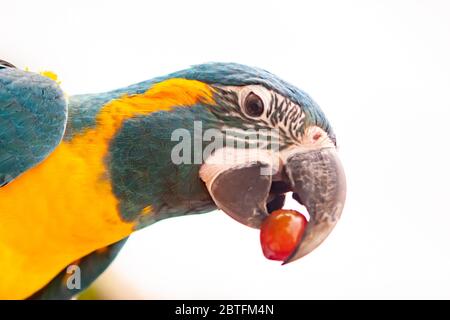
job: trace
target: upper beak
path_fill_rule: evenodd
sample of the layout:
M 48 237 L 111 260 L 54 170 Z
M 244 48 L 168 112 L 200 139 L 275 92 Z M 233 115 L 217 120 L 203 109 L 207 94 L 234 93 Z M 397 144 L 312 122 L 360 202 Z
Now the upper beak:
M 287 160 L 285 168 L 287 175 L 289 179 L 295 196 L 307 209 L 310 216 L 310 219 L 302 239 L 300 243 L 294 251 L 283 263 L 288 263 L 298 259 L 304 256 L 312 251 L 321 244 L 334 228 L 340 217 L 344 206 L 346 194 L 346 181 L 344 171 L 341 163 L 337 155 L 335 148 L 325 148 L 322 149 L 298 153 L 291 155 Z
M 271 166 L 271 162 L 253 161 L 228 166 L 222 169 L 207 170 L 209 165 L 205 164 L 201 171 L 201 178 L 205 181 L 209 191 L 218 208 L 245 225 L 252 227 L 259 228 L 262 222 L 272 211 L 282 208 L 284 201 L 284 193 L 290 191 L 294 192 L 294 198 L 307 208 L 310 218 L 302 240 L 284 263 L 289 263 L 304 256 L 312 251 L 323 242 L 333 229 L 340 217 L 344 205 L 346 193 L 346 183 L 344 171 L 334 146 L 324 148 L 301 150 L 290 152 L 288 157 L 284 160 L 281 174 L 274 175 L 261 174 L 261 169 Z M 209 171 L 214 171 L 214 174 L 205 174 Z

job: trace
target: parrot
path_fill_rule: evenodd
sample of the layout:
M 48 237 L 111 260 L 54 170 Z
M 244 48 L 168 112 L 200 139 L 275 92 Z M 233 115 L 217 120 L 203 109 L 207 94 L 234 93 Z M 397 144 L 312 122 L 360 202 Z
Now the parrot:
M 287 193 L 308 210 L 309 221 L 302 239 L 284 263 L 289 263 L 303 257 L 319 246 L 334 228 L 342 213 L 346 194 L 345 172 L 339 158 L 335 133 L 321 108 L 308 94 L 266 70 L 237 63 L 213 62 L 201 64 L 107 92 L 72 95 L 65 94 L 58 82 L 44 75 L 21 69 L 0 59 L 0 299 L 70 299 L 85 290 L 113 261 L 132 233 L 167 218 L 204 213 L 219 209 L 238 222 L 257 230 L 270 213 L 284 206 Z M 70 266 L 81 269 L 79 286 L 69 286 Z

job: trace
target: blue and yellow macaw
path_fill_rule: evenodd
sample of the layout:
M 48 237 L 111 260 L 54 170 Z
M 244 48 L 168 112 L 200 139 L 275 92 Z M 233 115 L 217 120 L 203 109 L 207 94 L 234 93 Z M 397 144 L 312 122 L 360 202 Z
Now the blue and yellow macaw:
M 201 65 L 109 92 L 66 97 L 56 82 L 44 76 L 19 69 L 0 59 L 0 299 L 42 299 L 69 298 L 89 286 L 114 258 L 131 233 L 162 219 L 183 215 L 203 213 L 219 208 L 241 223 L 258 228 L 267 215 L 283 206 L 286 193 L 292 191 L 295 199 L 309 209 L 310 221 L 302 241 L 286 262 L 295 260 L 314 250 L 330 233 L 341 214 L 345 198 L 345 179 L 342 167 L 336 153 L 336 140 L 332 129 L 322 110 L 307 94 L 266 71 L 232 63 L 211 63 Z M 174 138 L 174 132 L 180 129 L 192 139 L 189 148 L 204 147 L 212 141 L 196 134 L 196 124 L 201 123 L 202 131 L 213 130 L 223 134 L 227 143 L 204 157 L 196 155 L 197 161 L 173 161 L 180 141 Z M 249 129 L 277 136 L 277 153 L 273 144 L 256 155 L 246 154 L 245 142 L 241 148 L 227 142 L 237 142 Z M 81 288 L 68 288 L 66 267 L 75 264 L 81 269 Z M 190 149 L 178 154 L 183 159 L 191 159 Z M 230 161 L 219 161 L 228 154 Z M 268 167 L 271 173 L 261 174 Z

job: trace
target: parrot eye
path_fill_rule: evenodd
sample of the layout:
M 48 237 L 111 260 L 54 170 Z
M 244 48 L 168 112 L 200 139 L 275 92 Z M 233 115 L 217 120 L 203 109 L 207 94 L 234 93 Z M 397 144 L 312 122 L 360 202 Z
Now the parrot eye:
M 245 99 L 244 103 L 244 107 L 245 111 L 248 115 L 253 117 L 257 117 L 263 114 L 264 108 L 264 104 L 261 98 L 256 94 L 252 92 L 250 92 Z

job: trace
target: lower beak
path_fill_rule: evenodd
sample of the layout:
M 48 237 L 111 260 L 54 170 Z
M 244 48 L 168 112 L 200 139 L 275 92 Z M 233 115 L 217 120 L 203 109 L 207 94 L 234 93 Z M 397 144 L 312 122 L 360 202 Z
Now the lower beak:
M 345 202 L 346 190 L 345 174 L 334 147 L 330 147 L 292 153 L 284 162 L 281 174 L 275 176 L 263 174 L 264 170 L 273 165 L 269 162 L 255 161 L 233 165 L 226 168 L 204 165 L 200 173 L 217 207 L 239 222 L 253 228 L 259 228 L 262 222 L 272 211 L 282 208 L 284 201 L 284 193 L 292 191 L 295 199 L 307 208 L 310 219 L 302 239 L 292 253 L 284 262 L 285 264 L 301 258 L 312 251 L 323 242 L 333 229 L 340 217 Z
M 262 174 L 268 165 L 257 161 L 234 166 L 220 173 L 212 182 L 208 187 L 211 195 L 218 208 L 222 210 L 237 221 L 247 226 L 255 228 L 259 228 L 262 222 L 269 214 L 266 206 L 272 182 L 272 175 Z

